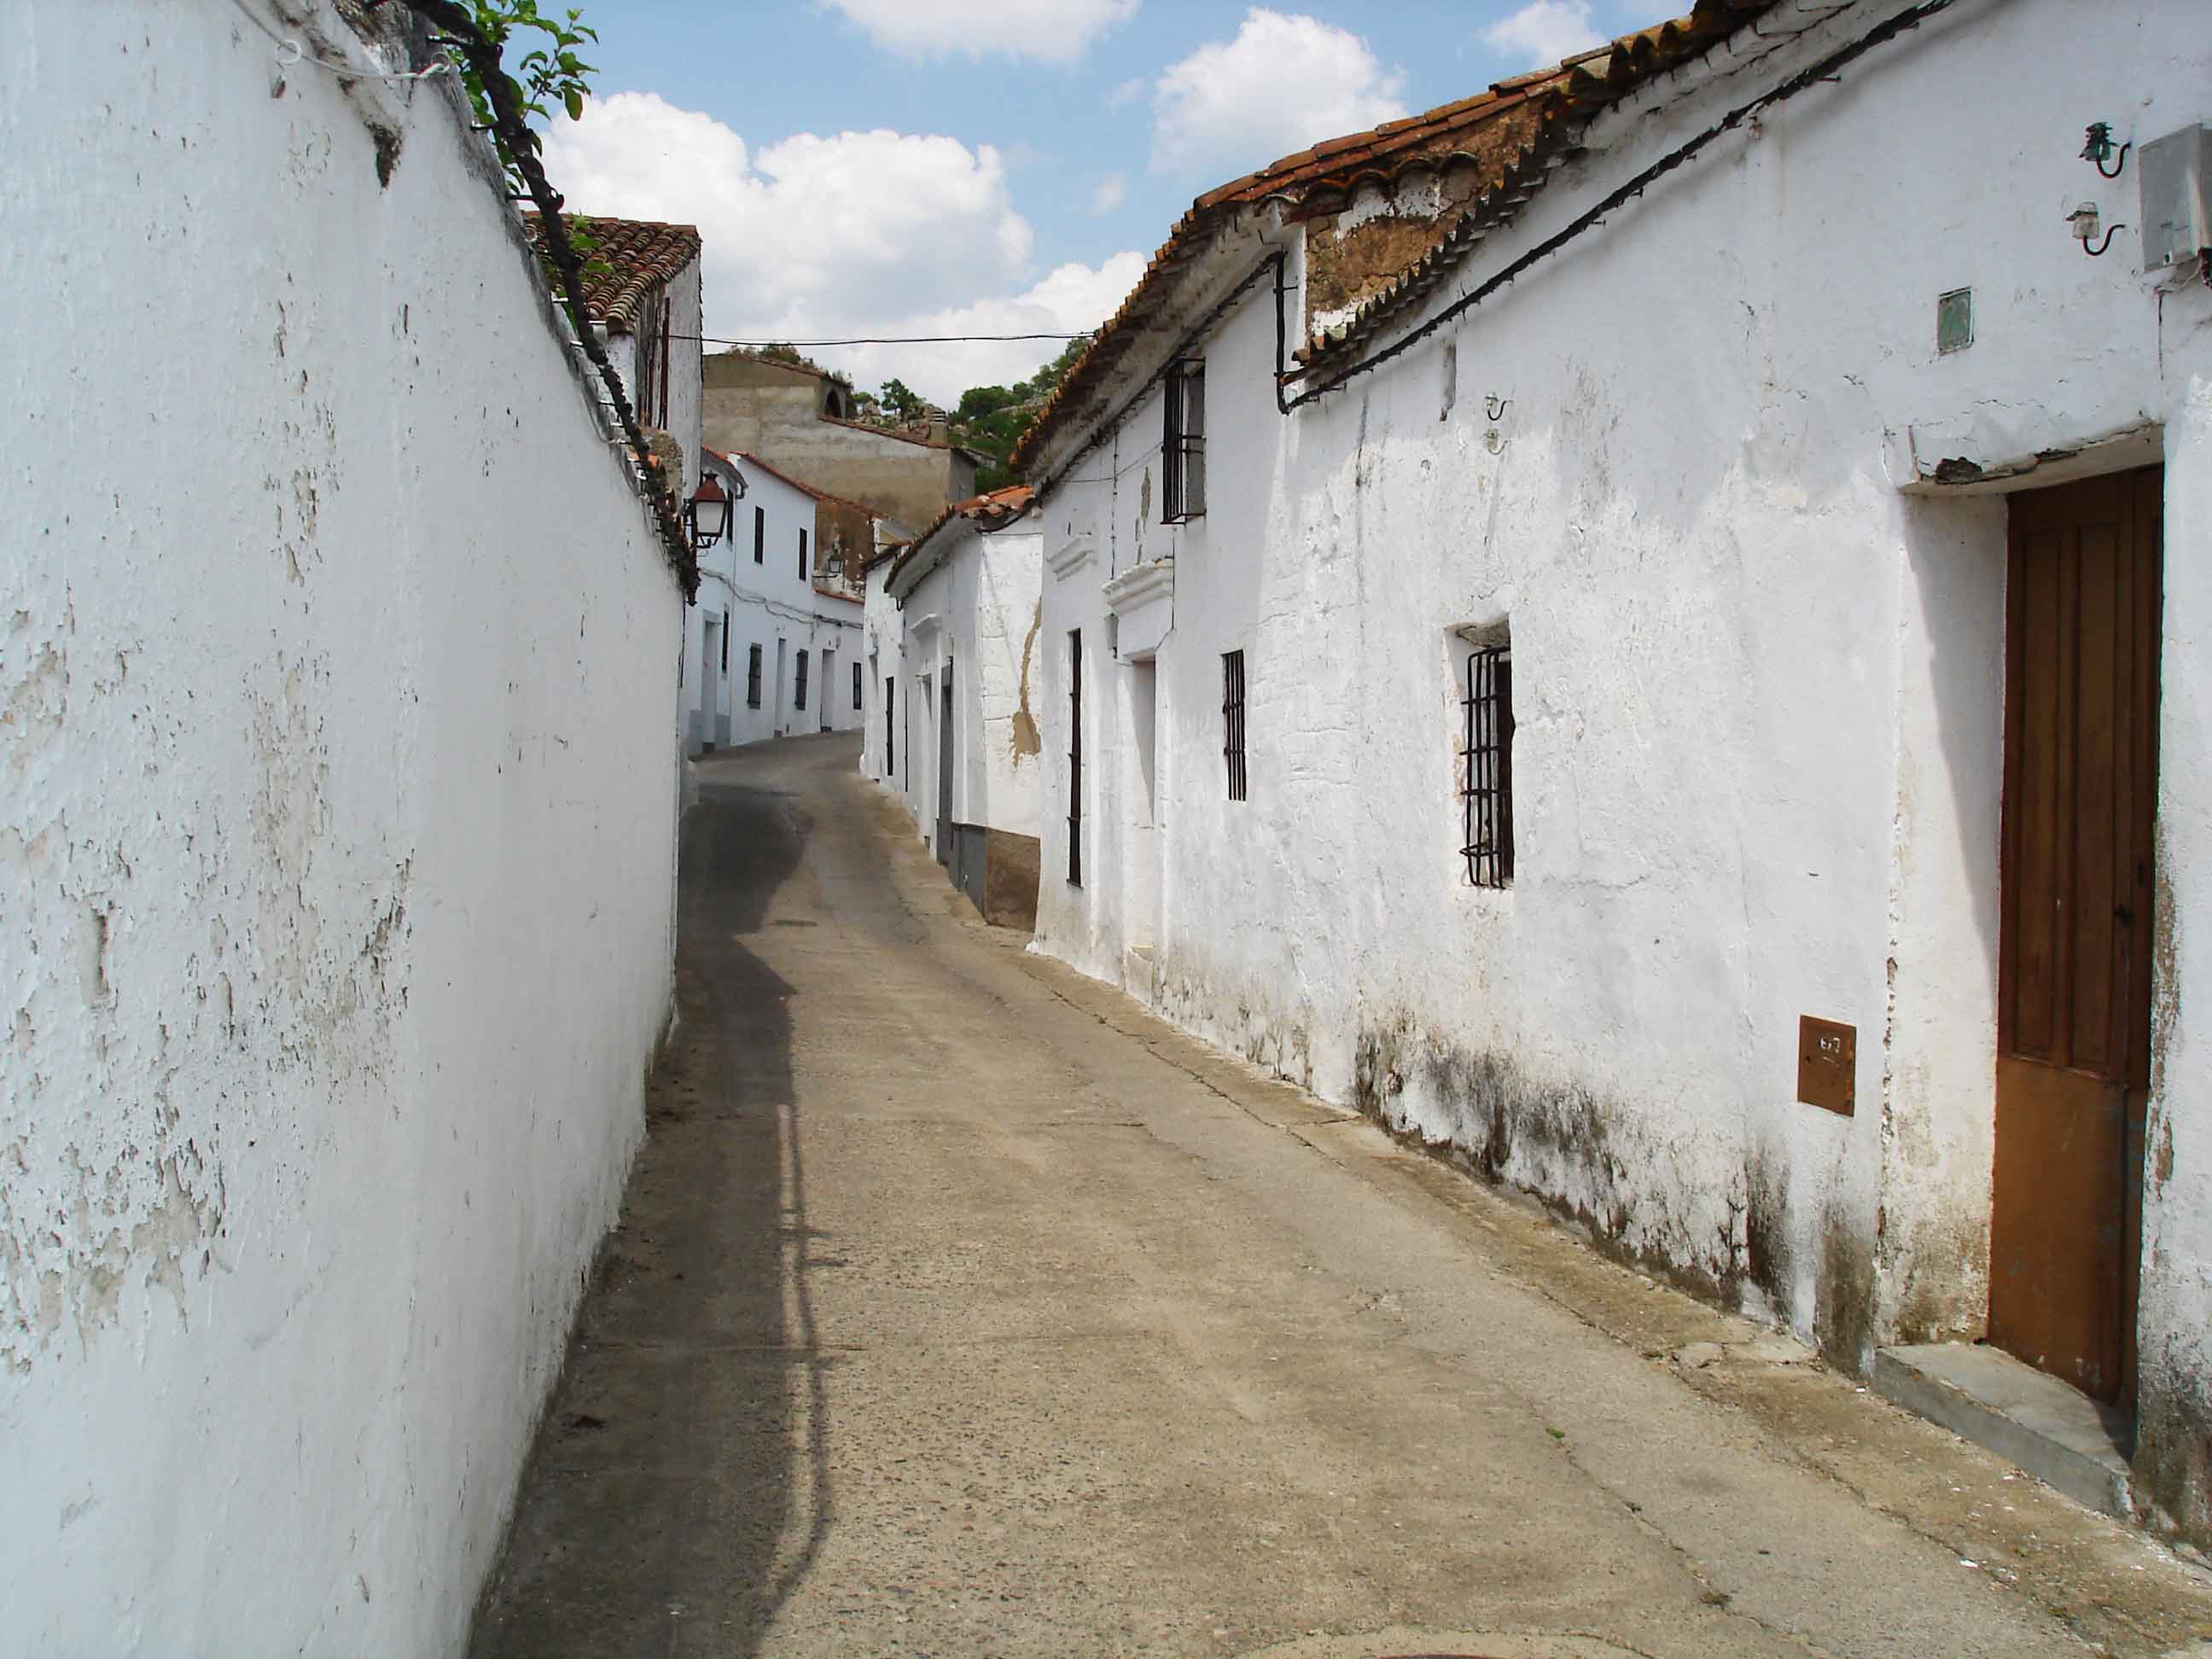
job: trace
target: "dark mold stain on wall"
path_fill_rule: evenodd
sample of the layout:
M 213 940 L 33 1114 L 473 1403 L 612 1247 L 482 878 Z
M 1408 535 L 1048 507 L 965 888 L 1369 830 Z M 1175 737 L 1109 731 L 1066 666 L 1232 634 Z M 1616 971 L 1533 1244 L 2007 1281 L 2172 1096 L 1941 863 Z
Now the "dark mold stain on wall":
M 1676 1196 L 1663 1188 L 1668 1149 L 1648 1139 L 1653 1132 L 1597 1092 L 1575 1084 L 1539 1083 L 1508 1056 L 1470 1051 L 1421 1033 L 1403 1018 L 1363 1029 L 1355 1048 L 1353 1104 L 1388 1131 L 1464 1170 L 1528 1193 L 1611 1256 L 1735 1310 L 1759 1298 L 1785 1316 L 1799 1304 L 1797 1291 L 1810 1268 L 1814 1337 L 1826 1359 L 1854 1372 L 1863 1371 L 1878 1338 L 1877 1287 L 1872 1229 L 1838 1204 L 1824 1206 L 1817 1227 L 1808 1228 L 1792 1215 L 1787 1170 L 1778 1148 L 1755 1139 L 1744 1153 L 1738 1189 L 1717 1196 L 1728 1212 L 1723 1224 L 1693 1224 L 1677 1212 Z M 1418 1126 L 1403 1097 L 1411 1090 L 1444 1119 L 1441 1141 Z M 1807 1264 L 1791 1242 L 1816 1237 L 1816 1257 Z

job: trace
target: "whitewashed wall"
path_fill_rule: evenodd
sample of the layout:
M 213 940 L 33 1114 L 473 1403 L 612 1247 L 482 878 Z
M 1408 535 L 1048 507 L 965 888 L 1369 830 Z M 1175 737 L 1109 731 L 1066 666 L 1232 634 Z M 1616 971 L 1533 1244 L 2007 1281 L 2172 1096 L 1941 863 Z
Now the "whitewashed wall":
M 0 531 L 0 1439 L 9 1449 L 0 1528 L 0 1652 L 430 1654 L 459 1650 L 588 1268 L 641 1130 L 641 1084 L 669 1009 L 679 590 L 553 325 L 528 249 L 447 88 L 339 84 L 306 63 L 276 75 L 276 47 L 234 7 L 22 1 L 0 9 L 0 300 L 26 325 L 0 334 L 9 508 Z M 331 11 L 317 9 L 302 40 L 360 54 Z M 398 145 L 384 184 L 373 125 Z
M 903 619 L 896 601 L 890 598 L 886 585 L 892 558 L 884 557 L 873 563 L 865 574 L 864 650 L 866 665 L 860 767 L 863 775 L 896 792 L 902 788 L 902 775 L 910 764 L 899 724 L 907 718 L 906 696 L 896 689 L 907 682 Z
M 1984 1310 L 1994 1025 L 2004 513 L 2002 500 L 1912 492 L 1912 454 L 2000 464 L 2148 424 L 2145 437 L 2076 465 L 2167 465 L 2157 1012 L 2142 1321 L 2144 1492 L 2201 1539 L 2212 1536 L 2205 1448 L 2212 1443 L 2212 1130 L 2190 1104 L 2212 1080 L 2212 1046 L 2188 1011 L 2211 993 L 2207 692 L 2212 583 L 2196 554 L 2212 535 L 2212 293 L 2142 275 L 2134 240 L 2088 260 L 2061 216 L 2083 198 L 2134 224 L 2136 175 L 2106 182 L 2078 159 L 2083 120 L 2102 115 L 2139 142 L 2212 117 L 2212 58 L 2192 5 L 2148 3 L 2126 25 L 2054 0 L 1966 5 L 1762 118 L 1422 348 L 1287 422 L 1272 409 L 1273 298 L 1263 286 L 1207 343 L 1212 510 L 1181 532 L 1158 525 L 1159 404 L 1152 398 L 1046 502 L 1048 658 L 1044 945 L 1265 1065 L 1442 1139 L 1582 1218 L 1604 1240 L 1784 1320 L 1849 1364 L 1879 1340 L 1974 1334 Z M 1109 659 L 1102 587 L 1143 538 L 1176 557 L 1173 632 L 1159 653 L 1162 901 L 1156 951 L 1133 958 L 1127 701 L 1137 671 Z M 1518 872 L 1510 892 L 1470 889 L 1457 861 L 1455 627 L 1506 617 L 1516 656 Z M 1448 295 L 1505 264 L 1749 90 L 1672 76 L 1592 130 L 1590 159 L 1560 173 L 1516 228 L 1490 236 Z M 1841 1120 L 1794 1101 L 1794 1036 L 1801 1012 L 1857 1025 L 1859 1115 Z M 1064 884 L 1066 630 L 1086 641 L 1086 885 Z M 1218 653 L 1248 653 L 1250 801 L 1222 799 Z M 1971 350 L 1936 355 L 1936 296 L 1971 284 L 1979 315 Z M 1839 14 L 1788 63 L 1895 9 L 1883 3 Z
M 920 676 L 939 674 L 948 657 L 953 664 L 954 734 L 953 821 L 1032 836 L 1037 835 L 1042 739 L 1036 701 L 1041 692 L 1040 527 L 1033 518 L 1003 530 L 981 535 L 969 520 L 947 523 L 928 550 L 939 561 L 891 610 L 901 631 L 901 656 L 921 697 Z M 933 743 L 917 754 L 898 787 L 902 800 L 935 851 L 940 751 Z M 916 635 L 915 624 L 926 618 L 932 622 L 927 635 Z
M 696 754 L 708 743 L 730 747 L 781 736 L 854 729 L 861 717 L 852 699 L 851 667 L 863 637 L 861 604 L 818 590 L 799 568 L 799 532 L 806 532 L 810 547 L 816 526 L 816 499 L 740 455 L 736 465 L 746 480 L 747 495 L 736 503 L 731 536 L 705 555 L 699 601 L 689 619 L 684 671 L 686 752 Z M 757 646 L 763 654 L 759 706 L 748 703 L 750 653 Z M 809 660 L 805 708 L 798 708 L 798 654 L 804 650 Z M 726 629 L 728 641 L 726 672 L 720 641 Z

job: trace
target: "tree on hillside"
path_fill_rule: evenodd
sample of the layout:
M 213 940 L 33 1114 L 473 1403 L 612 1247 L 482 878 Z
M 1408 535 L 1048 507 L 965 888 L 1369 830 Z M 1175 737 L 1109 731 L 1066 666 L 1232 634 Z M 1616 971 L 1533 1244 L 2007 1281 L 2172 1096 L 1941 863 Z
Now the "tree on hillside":
M 1079 336 L 1028 379 L 1012 386 L 973 386 L 963 393 L 951 417 L 952 441 L 976 453 L 986 463 L 978 470 L 976 488 L 981 493 L 1007 487 L 1018 481 L 1006 462 L 1009 455 L 1090 341 Z

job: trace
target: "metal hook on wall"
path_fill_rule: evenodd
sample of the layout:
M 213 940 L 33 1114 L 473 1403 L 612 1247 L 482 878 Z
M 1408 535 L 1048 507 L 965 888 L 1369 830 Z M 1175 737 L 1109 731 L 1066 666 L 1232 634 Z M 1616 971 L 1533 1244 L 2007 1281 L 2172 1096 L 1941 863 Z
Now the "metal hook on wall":
M 1485 400 L 1486 417 L 1492 422 L 1499 421 L 1511 404 L 1511 399 L 1486 394 Z

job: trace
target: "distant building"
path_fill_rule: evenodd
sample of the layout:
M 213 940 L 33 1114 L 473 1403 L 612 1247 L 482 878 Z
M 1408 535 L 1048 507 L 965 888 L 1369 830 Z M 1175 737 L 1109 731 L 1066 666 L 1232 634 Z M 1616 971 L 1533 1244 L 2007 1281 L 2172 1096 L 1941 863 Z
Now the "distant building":
M 858 505 L 811 489 L 751 454 L 730 455 L 709 449 L 701 453 L 707 476 L 698 520 L 723 532 L 700 553 L 702 586 L 687 625 L 683 674 L 684 742 L 688 755 L 787 735 L 853 729 L 862 718 L 860 573 L 878 550 L 908 533 Z M 718 504 L 730 502 L 726 529 Z
M 1039 862 L 1042 525 L 1026 487 L 969 499 L 946 509 L 908 545 L 867 572 L 867 642 L 862 770 L 896 792 L 936 856 L 988 921 L 1028 930 L 1036 926 Z
M 701 235 L 693 226 L 590 216 L 585 299 L 591 321 L 647 432 L 666 432 L 672 440 L 664 457 L 684 469 L 678 499 L 687 500 L 700 483 L 701 356 L 698 338 L 702 331 Z M 533 244 L 543 252 L 542 230 L 535 215 L 526 215 L 524 221 Z
M 940 421 L 905 433 L 855 422 L 854 392 L 848 381 L 826 370 L 734 350 L 704 358 L 704 441 L 715 450 L 757 456 L 809 487 L 856 502 L 903 525 L 928 525 L 951 503 L 974 496 L 979 457 L 950 441 Z

